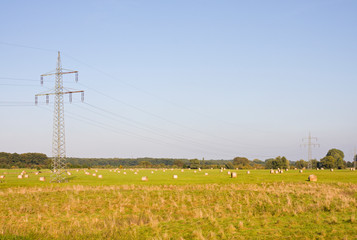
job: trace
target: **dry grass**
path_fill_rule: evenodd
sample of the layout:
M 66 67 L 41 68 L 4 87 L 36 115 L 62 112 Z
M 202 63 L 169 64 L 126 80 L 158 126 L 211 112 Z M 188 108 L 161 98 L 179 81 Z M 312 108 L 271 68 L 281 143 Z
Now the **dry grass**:
M 356 200 L 357 184 L 269 183 L 262 184 L 209 184 L 205 185 L 161 186 L 128 185 L 116 186 L 82 186 L 14 188 L 0 190 L 0 237 L 9 239 L 19 235 L 33 239 L 68 239 L 68 235 L 73 239 L 227 239 L 262 238 L 270 239 L 281 238 L 287 239 L 341 238 L 352 239 L 357 236 L 356 220 L 355 220 L 357 205 Z

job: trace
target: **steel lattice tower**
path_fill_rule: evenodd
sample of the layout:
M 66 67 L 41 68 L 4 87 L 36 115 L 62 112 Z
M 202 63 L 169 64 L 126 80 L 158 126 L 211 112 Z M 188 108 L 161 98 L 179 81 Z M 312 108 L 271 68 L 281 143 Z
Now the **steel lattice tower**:
M 312 143 L 312 139 L 313 140 L 317 141 L 317 138 L 315 137 L 311 137 L 311 133 L 309 131 L 309 135 L 308 138 L 304 138 L 303 141 L 306 140 L 308 140 L 308 143 L 303 144 L 303 145 L 308 147 L 308 169 L 311 169 L 312 167 L 312 147 L 319 146 L 321 145 L 314 143 Z
M 52 171 L 53 169 L 52 178 L 52 182 L 64 182 L 66 175 L 66 168 L 65 170 L 66 162 L 65 133 L 64 105 L 64 94 L 69 94 L 70 101 L 72 101 L 72 93 L 82 93 L 82 100 L 83 102 L 84 91 L 68 91 L 64 92 L 63 79 L 63 74 L 76 73 L 76 81 L 78 81 L 78 71 L 72 71 L 72 70 L 64 72 L 62 66 L 61 61 L 60 52 L 58 52 L 57 64 L 56 71 L 53 73 L 41 74 L 41 84 L 43 84 L 43 76 L 55 75 L 55 87 L 52 93 L 48 93 L 36 94 L 36 105 L 37 103 L 37 96 L 46 96 L 46 102 L 49 103 L 49 95 L 54 95 L 54 104 L 53 127 L 52 150 Z

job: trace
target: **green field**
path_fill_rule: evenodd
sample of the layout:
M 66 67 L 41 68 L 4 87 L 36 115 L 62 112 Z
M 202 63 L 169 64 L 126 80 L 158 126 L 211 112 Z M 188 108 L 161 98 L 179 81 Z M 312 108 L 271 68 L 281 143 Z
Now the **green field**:
M 268 170 L 251 170 L 249 175 L 246 170 L 237 170 L 237 178 L 230 178 L 228 171 L 212 170 L 184 170 L 140 169 L 136 175 L 134 170 L 120 168 L 120 173 L 108 169 L 86 170 L 91 175 L 86 175 L 83 170 L 72 170 L 67 183 L 57 184 L 49 182 L 50 172 L 45 172 L 35 175 L 36 170 L 25 170 L 29 177 L 21 179 L 16 178 L 22 170 L 10 170 L 0 169 L 0 175 L 4 175 L 6 179 L 0 179 L 0 239 L 357 239 L 357 172 L 347 170 L 323 171 L 311 170 L 300 173 L 296 170 L 290 170 L 281 174 L 270 174 Z M 318 182 L 307 182 L 309 174 L 315 174 L 318 178 Z M 46 176 L 46 182 L 39 182 L 40 176 Z M 149 181 L 141 181 L 142 176 L 147 176 Z M 99 180 L 98 175 L 104 176 Z M 173 175 L 179 176 L 174 180 Z

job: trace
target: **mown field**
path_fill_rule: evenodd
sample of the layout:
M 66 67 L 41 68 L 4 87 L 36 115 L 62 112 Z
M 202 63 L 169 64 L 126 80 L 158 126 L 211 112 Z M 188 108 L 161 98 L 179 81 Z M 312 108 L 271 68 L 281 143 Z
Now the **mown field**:
M 230 178 L 228 171 L 212 170 L 195 171 L 191 170 L 165 170 L 160 169 L 140 170 L 135 175 L 133 170 L 121 168 L 120 173 L 107 169 L 87 170 L 91 175 L 86 175 L 83 170 L 72 170 L 67 183 L 57 184 L 49 182 L 49 172 L 43 172 L 36 176 L 34 170 L 25 170 L 30 177 L 22 179 L 16 178 L 22 170 L 0 170 L 0 174 L 5 176 L 0 185 L 0 239 L 357 239 L 357 171 L 342 170 L 328 171 L 311 170 L 300 173 L 296 170 L 290 170 L 281 174 L 270 174 L 268 170 L 251 170 L 249 175 L 246 170 L 233 171 L 238 173 L 237 178 Z M 309 174 L 315 174 L 318 178 L 318 182 L 307 182 Z M 148 176 L 148 182 L 141 181 L 141 176 Z M 41 183 L 38 178 L 45 175 L 46 181 Z M 104 176 L 99 180 L 98 175 Z M 179 176 L 174 180 L 173 175 Z

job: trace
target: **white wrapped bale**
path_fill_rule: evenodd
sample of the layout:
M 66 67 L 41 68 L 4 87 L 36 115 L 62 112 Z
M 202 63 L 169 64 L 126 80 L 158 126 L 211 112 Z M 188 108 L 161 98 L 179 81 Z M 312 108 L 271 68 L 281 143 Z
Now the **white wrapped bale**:
M 179 177 L 177 175 L 173 175 L 173 178 L 176 179 Z
M 140 179 L 143 181 L 148 181 L 148 177 L 146 176 L 144 176 Z
M 231 174 L 231 178 L 237 178 L 237 173 L 236 172 L 232 172 Z
M 45 177 L 40 177 L 39 180 L 40 181 L 44 182 L 45 181 Z

